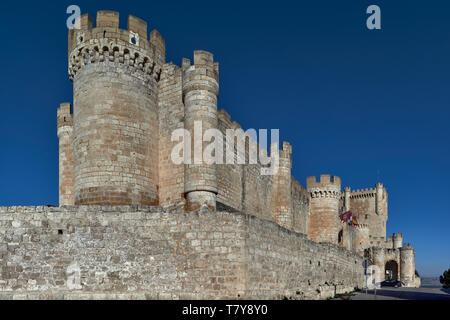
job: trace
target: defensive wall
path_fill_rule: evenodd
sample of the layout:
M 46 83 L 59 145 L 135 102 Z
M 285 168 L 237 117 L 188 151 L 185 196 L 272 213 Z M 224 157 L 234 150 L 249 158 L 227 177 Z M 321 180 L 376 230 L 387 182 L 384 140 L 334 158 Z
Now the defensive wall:
M 272 222 L 238 212 L 223 211 L 213 212 L 208 211 L 176 214 L 168 212 L 160 207 L 117 206 L 86 206 L 48 207 L 38 206 L 34 207 L 0 207 L 0 298 L 41 299 L 119 298 L 156 299 L 281 299 L 285 297 L 296 299 L 316 299 L 329 297 L 337 293 L 353 290 L 356 286 L 363 287 L 363 257 L 332 244 L 321 244 L 308 240 L 306 236 L 283 228 Z M 70 288 L 70 279 L 79 267 L 79 286 Z

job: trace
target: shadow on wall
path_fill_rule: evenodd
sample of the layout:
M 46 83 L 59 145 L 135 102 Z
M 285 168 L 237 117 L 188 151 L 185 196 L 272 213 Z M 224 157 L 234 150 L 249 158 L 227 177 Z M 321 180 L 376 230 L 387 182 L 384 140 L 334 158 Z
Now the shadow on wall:
M 381 289 L 376 291 L 376 295 L 379 296 L 391 297 L 400 299 L 411 300 L 450 300 L 450 295 L 437 293 L 431 293 L 414 291 L 392 290 L 385 290 Z M 372 295 L 375 293 L 372 289 L 367 292 Z M 441 289 L 446 293 L 450 293 L 447 289 Z

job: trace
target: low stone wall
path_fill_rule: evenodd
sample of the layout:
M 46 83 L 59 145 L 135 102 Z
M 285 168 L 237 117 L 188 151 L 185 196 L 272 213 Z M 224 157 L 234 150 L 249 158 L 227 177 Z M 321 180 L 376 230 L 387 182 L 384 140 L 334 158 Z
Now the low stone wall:
M 237 212 L 204 212 L 187 214 L 166 212 L 160 207 L 114 207 L 96 206 L 38 207 L 0 207 L 0 299 L 236 299 L 325 298 L 344 291 L 350 291 L 357 286 L 362 287 L 363 279 L 362 257 L 334 245 L 314 243 L 301 234 L 286 230 L 271 222 Z M 79 270 L 79 286 L 77 286 L 77 270 Z

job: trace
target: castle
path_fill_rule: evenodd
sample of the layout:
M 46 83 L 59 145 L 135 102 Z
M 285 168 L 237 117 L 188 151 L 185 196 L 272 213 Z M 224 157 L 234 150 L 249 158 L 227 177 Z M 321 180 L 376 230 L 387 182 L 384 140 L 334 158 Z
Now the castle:
M 181 67 L 165 61 L 165 41 L 158 31 L 153 30 L 148 38 L 147 22 L 130 15 L 127 30 L 119 29 L 119 13 L 110 11 L 98 11 L 95 25 L 88 13 L 79 18 L 80 28 L 68 31 L 68 73 L 73 85 L 73 113 L 70 103 L 62 103 L 57 111 L 57 133 L 59 141 L 59 207 L 0 207 L 0 298 L 125 298 L 170 299 L 185 298 L 270 299 L 286 297 L 302 299 L 318 299 L 365 286 L 364 258 L 378 267 L 382 277 L 401 281 L 404 286 L 417 286 L 420 280 L 415 274 L 415 251 L 410 245 L 403 245 L 402 233 L 386 238 L 386 224 L 388 217 L 388 194 L 381 182 L 371 189 L 353 191 L 342 187 L 340 177 L 325 175 L 308 178 L 304 187 L 291 176 L 292 146 L 284 141 L 279 152 L 279 167 L 274 175 L 261 175 L 262 164 L 176 164 L 170 159 L 174 143 L 171 139 L 172 131 L 181 128 L 193 130 L 195 122 L 201 121 L 203 130 L 216 129 L 225 134 L 226 130 L 240 128 L 227 112 L 216 105 L 219 92 L 219 65 L 208 51 L 194 51 L 193 61 L 184 58 Z M 341 221 L 338 214 L 351 210 L 358 223 L 357 227 Z

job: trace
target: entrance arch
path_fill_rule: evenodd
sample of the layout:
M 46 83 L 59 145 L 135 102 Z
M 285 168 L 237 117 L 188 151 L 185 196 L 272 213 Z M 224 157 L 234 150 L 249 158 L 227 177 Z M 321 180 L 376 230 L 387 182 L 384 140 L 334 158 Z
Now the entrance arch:
M 385 280 L 389 281 L 394 280 L 392 281 L 397 281 L 398 279 L 398 264 L 395 260 L 391 260 L 387 262 L 385 266 Z

